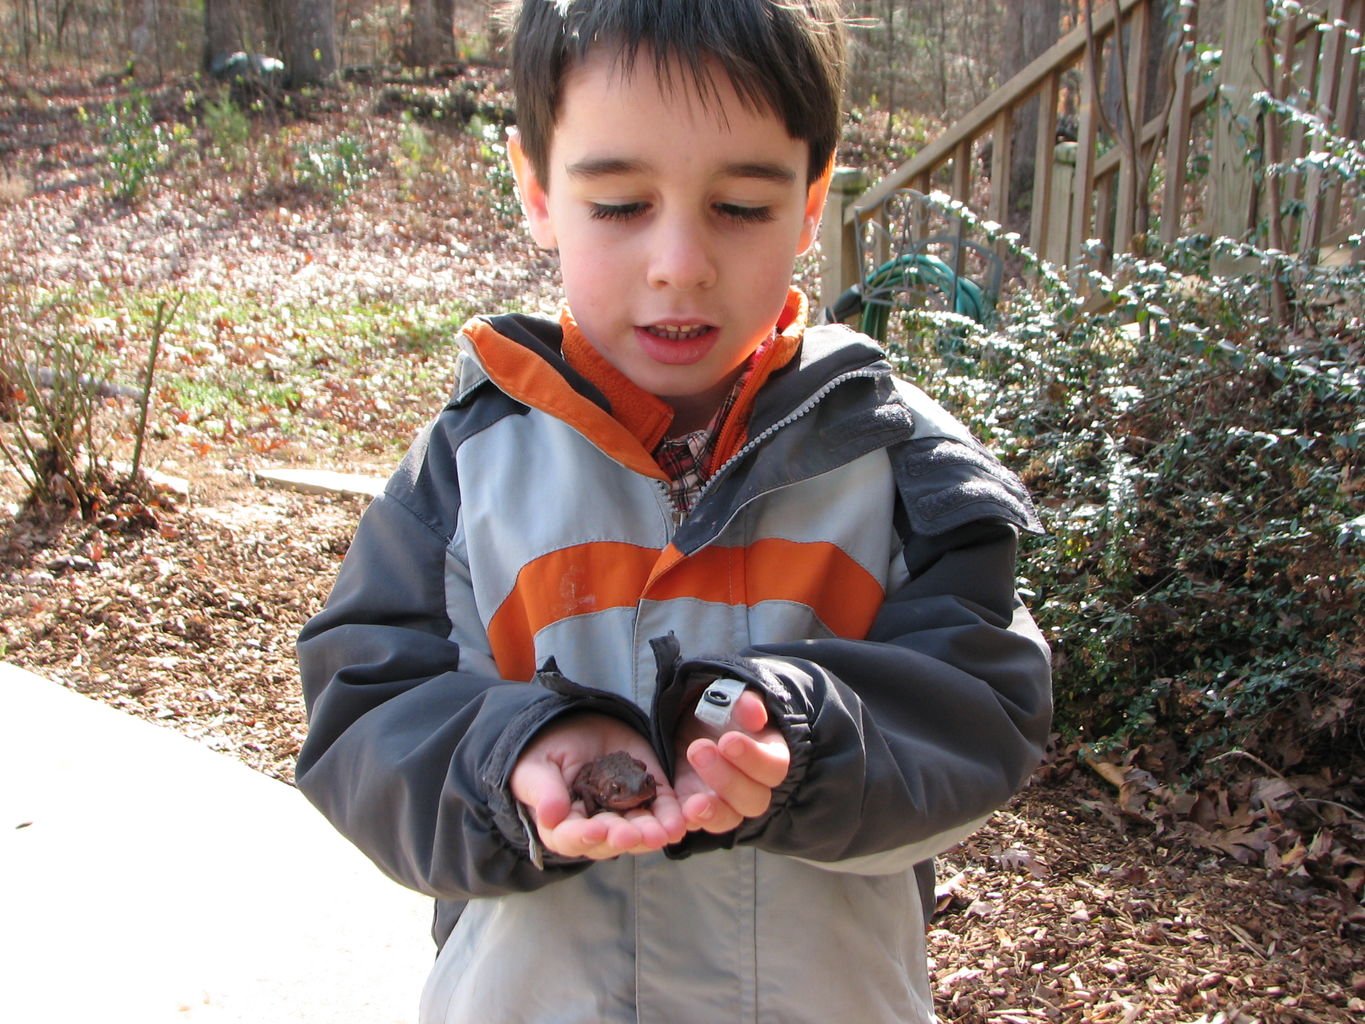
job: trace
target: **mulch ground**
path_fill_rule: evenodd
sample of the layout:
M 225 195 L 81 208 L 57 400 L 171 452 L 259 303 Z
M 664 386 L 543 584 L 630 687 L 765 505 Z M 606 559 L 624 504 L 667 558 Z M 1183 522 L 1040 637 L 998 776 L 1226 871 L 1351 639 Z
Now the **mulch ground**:
M 940 862 L 941 901 L 930 939 L 941 1016 L 947 1021 L 1011 1024 L 1036 1021 L 1213 1023 L 1353 1021 L 1365 1015 L 1365 951 L 1352 906 L 1325 889 L 1270 875 L 1116 815 L 1107 783 L 1055 763 L 986 826 Z M 137 716 L 157 721 L 287 783 L 306 727 L 292 650 L 296 630 L 323 601 L 363 506 L 363 499 L 305 495 L 259 486 L 244 468 L 207 467 L 196 477 L 191 498 L 123 518 L 115 508 L 97 524 L 33 514 L 21 507 L 13 478 L 5 478 L 7 503 L 0 504 L 0 638 L 5 658 Z
M 321 462 L 341 471 L 392 464 L 394 446 L 434 409 L 432 396 L 414 396 L 420 411 L 403 408 L 407 367 L 429 357 L 418 350 L 355 382 L 340 372 L 299 393 L 292 421 L 345 424 L 345 445 L 333 430 L 291 440 L 270 409 L 234 426 L 167 415 L 164 395 L 156 402 L 157 439 L 148 463 L 190 478 L 190 496 L 149 506 L 108 506 L 91 522 L 26 510 L 18 481 L 0 470 L 0 656 L 134 715 L 151 719 L 287 783 L 306 727 L 292 648 L 297 629 L 323 602 L 364 504 L 360 499 L 304 495 L 259 487 L 250 469 L 273 462 Z M 1354 893 L 1314 880 L 1284 856 L 1277 872 L 1237 861 L 1238 844 L 1200 843 L 1159 815 L 1133 815 L 1131 775 L 1100 778 L 1064 751 L 990 823 L 940 862 L 942 900 L 929 937 L 941 1017 L 965 1024 L 1016 1024 L 1033 1021 L 1183 1024 L 1342 1022 L 1365 1019 L 1365 917 Z M 179 288 L 268 297 L 272 304 L 338 309 L 376 302 L 439 304 L 452 294 L 480 309 L 553 307 L 554 267 L 513 228 L 492 222 L 489 185 L 493 164 L 477 138 L 434 136 L 439 149 L 418 177 L 404 181 L 393 167 L 347 204 L 232 202 L 237 189 L 210 163 L 188 168 L 179 188 L 157 187 L 132 208 L 111 205 L 97 193 L 98 158 L 75 112 L 109 97 L 73 89 L 0 90 L 0 129 L 14 144 L 0 159 L 0 227 L 6 274 L 36 283 L 66 282 L 79 290 Z M 191 377 L 196 359 L 211 356 L 269 372 L 288 336 L 277 324 L 245 325 L 224 322 L 203 346 L 184 327 L 161 371 Z M 317 113 L 305 129 L 324 139 L 336 124 L 361 132 L 375 155 L 401 151 L 401 121 L 347 110 Z M 1290 853 L 1299 865 L 1328 856 L 1308 843 Z

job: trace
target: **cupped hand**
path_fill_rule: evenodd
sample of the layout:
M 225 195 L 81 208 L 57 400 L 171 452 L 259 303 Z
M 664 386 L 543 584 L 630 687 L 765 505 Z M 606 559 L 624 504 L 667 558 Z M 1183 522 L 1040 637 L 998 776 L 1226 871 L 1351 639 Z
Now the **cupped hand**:
M 678 797 L 669 783 L 648 740 L 625 722 L 609 716 L 584 713 L 560 719 L 536 734 L 521 754 L 510 776 L 511 793 L 529 812 L 543 846 L 561 856 L 598 860 L 655 851 L 680 840 L 687 830 Z M 650 806 L 636 808 L 620 813 L 604 809 L 588 818 L 580 801 L 574 801 L 569 787 L 583 766 L 600 756 L 620 749 L 644 762 L 656 781 L 658 791 Z

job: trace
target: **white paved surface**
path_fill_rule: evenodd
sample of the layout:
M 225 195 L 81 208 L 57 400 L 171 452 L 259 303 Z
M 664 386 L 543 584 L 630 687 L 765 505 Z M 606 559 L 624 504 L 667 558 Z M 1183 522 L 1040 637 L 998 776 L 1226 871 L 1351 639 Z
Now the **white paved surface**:
M 410 1024 L 434 949 L 428 936 L 430 902 L 386 879 L 291 788 L 169 730 L 140 720 L 10 665 L 0 664 L 0 1020 L 17 1024 L 154 1024 L 165 1022 L 251 1022 L 255 1024 Z
M 383 493 L 387 478 L 359 474 L 300 468 L 286 469 L 258 469 L 254 475 L 260 483 L 307 493 L 337 493 L 373 497 Z

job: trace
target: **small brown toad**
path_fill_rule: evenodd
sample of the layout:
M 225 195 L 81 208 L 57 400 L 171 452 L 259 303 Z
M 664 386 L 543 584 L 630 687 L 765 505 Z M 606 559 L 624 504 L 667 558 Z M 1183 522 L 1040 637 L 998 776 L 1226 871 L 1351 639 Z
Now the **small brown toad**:
M 583 800 L 587 817 L 602 809 L 623 812 L 638 806 L 647 805 L 656 796 L 656 781 L 644 763 L 624 751 L 616 751 L 599 757 L 582 767 L 575 778 L 571 788 L 573 795 Z

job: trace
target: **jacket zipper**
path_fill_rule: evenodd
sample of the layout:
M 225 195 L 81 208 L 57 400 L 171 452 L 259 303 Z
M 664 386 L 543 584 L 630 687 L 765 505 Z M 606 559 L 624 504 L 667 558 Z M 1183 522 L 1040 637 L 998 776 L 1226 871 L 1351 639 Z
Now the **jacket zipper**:
M 722 464 L 703 487 L 695 504 L 699 506 L 713 485 L 723 477 L 730 467 L 746 456 L 774 434 L 795 422 L 811 411 L 838 386 L 855 379 L 875 379 L 886 375 L 886 370 L 862 369 L 845 373 L 830 380 L 798 407 L 751 438 L 733 455 Z
M 661 497 L 661 503 L 670 526 L 667 536 L 670 541 L 680 526 L 683 518 L 671 496 L 669 485 L 656 479 L 654 482 Z

